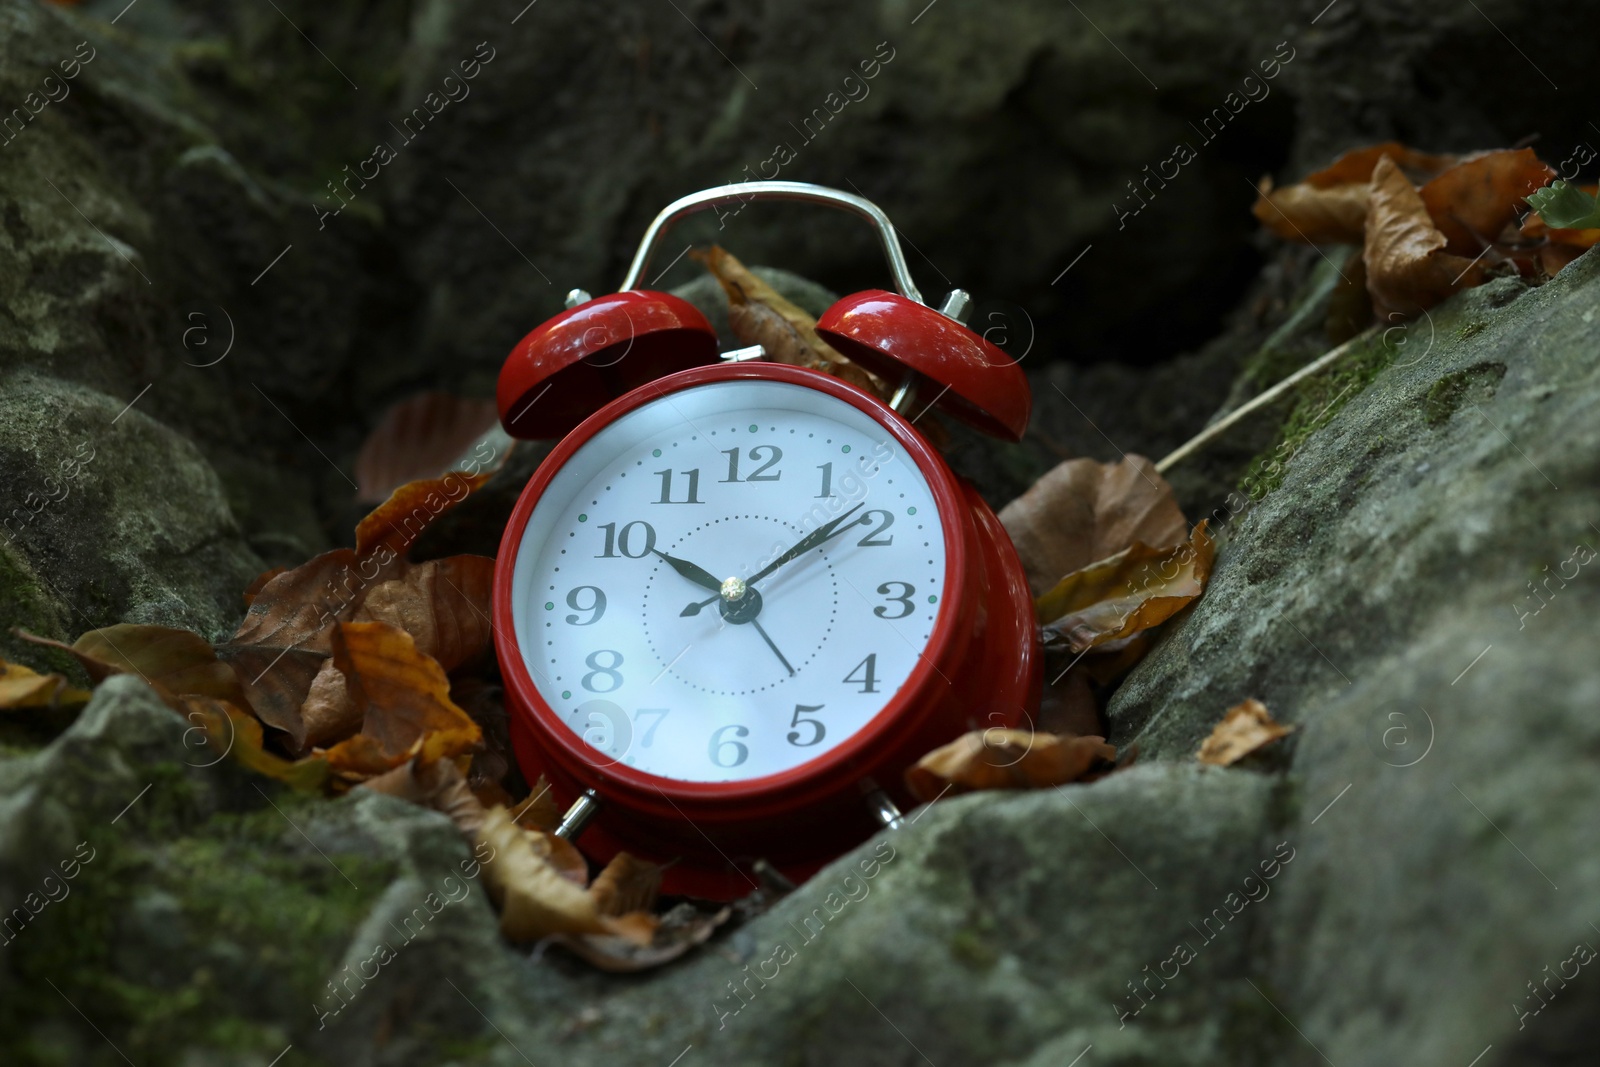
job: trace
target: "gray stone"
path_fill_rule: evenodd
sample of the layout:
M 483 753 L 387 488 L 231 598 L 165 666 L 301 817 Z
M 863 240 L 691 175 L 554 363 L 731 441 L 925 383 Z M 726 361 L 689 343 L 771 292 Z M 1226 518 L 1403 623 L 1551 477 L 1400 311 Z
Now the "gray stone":
M 1293 744 L 1294 801 L 1284 827 L 1306 853 L 1282 887 L 1282 922 L 1258 973 L 1278 1005 L 1332 1062 L 1468 1062 L 1492 1043 L 1501 1063 L 1531 1063 L 1593 1031 L 1593 976 L 1522 1027 L 1512 1005 L 1538 1010 L 1526 987 L 1595 935 L 1589 903 L 1600 886 L 1591 841 L 1600 792 L 1582 760 L 1600 741 L 1593 713 L 1600 689 L 1593 667 L 1593 626 L 1600 590 L 1575 547 L 1600 548 L 1594 499 L 1600 462 L 1595 325 L 1600 259 L 1591 254 L 1541 289 L 1503 282 L 1463 294 L 1412 327 L 1425 351 L 1407 348 L 1294 455 L 1281 486 L 1231 523 L 1207 593 L 1123 684 L 1110 708 L 1113 739 L 1161 759 L 1186 760 L 1228 705 L 1255 696 L 1300 730 Z M 1452 386 L 1463 378 L 1499 384 L 1470 391 Z
M 27 372 L 17 372 L 0 383 L 0 497 L 18 504 L 9 513 L 10 554 L 27 560 L 38 596 L 52 604 L 49 636 L 59 636 L 62 624 L 75 633 L 117 621 L 154 623 L 189 628 L 213 639 L 228 631 L 239 606 L 239 592 L 263 566 L 243 544 L 215 473 L 189 440 L 115 398 Z
M 445 818 L 370 794 L 304 800 L 225 761 L 136 680 L 109 681 L 83 712 L 8 719 L 0 755 L 0 907 L 31 912 L 82 843 L 95 850 L 62 898 L 8 929 L 0 962 L 0 1047 L 22 1063 L 169 1063 L 924 1063 L 1108 1063 L 1576 1063 L 1593 1056 L 1594 968 L 1566 988 L 1542 983 L 1593 929 L 1596 706 L 1590 567 L 1542 585 L 1590 534 L 1599 448 L 1593 320 L 1600 265 L 1592 254 L 1540 291 L 1506 279 L 1459 297 L 1407 330 L 1408 347 L 1362 365 L 1350 395 L 1298 446 L 1281 482 L 1230 518 L 1211 589 L 1123 685 L 1109 710 L 1113 741 L 1141 746 L 1143 763 L 1088 787 L 944 800 L 678 964 L 635 979 L 596 974 L 552 947 L 507 947 L 478 886 L 434 914 L 426 902 L 470 855 Z M 1281 6 L 1238 0 L 1184 6 L 913 3 L 591 8 L 467 9 L 448 3 L 222 5 L 166 0 L 93 0 L 79 9 L 0 0 L 0 106 L 13 107 L 84 39 L 100 51 L 71 92 L 0 148 L 0 499 L 28 511 L 85 438 L 96 456 L 0 549 L 0 622 L 58 636 L 125 619 L 225 632 L 249 577 L 347 536 L 351 456 L 388 403 L 422 387 L 488 395 L 504 354 L 573 287 L 614 287 L 649 218 L 679 194 L 757 170 L 781 140 L 797 149 L 778 175 L 860 189 L 895 218 L 928 298 L 960 284 L 1027 338 L 1038 415 L 1028 441 L 1002 449 L 952 430 L 951 459 L 998 506 L 1062 457 L 1160 454 L 1320 350 L 1328 271 L 1310 250 L 1280 255 L 1257 280 L 1247 181 L 1303 173 L 1343 148 L 1393 135 L 1438 150 L 1514 143 L 1536 114 L 1552 162 L 1585 137 L 1595 13 L 1498 2 Z M 867 228 L 790 206 L 756 205 L 725 224 L 708 215 L 679 233 L 850 291 L 887 282 Z M 1281 40 L 1297 52 L 1271 90 L 1123 221 L 1116 208 Z M 497 53 L 455 102 L 333 216 L 330 190 L 482 40 Z M 1300 729 L 1273 752 L 1226 771 L 1194 767 L 1192 751 L 1227 706 L 1254 695 Z M 1276 444 L 1277 410 L 1173 472 L 1187 506 L 1215 507 L 1251 458 Z M 542 449 L 521 447 L 493 487 L 435 534 L 435 549 L 487 551 Z M 826 97 L 883 40 L 896 49 L 863 98 L 832 111 Z M 435 916 L 369 979 L 356 973 L 420 905 Z M 732 990 L 789 938 L 796 955 L 733 1013 Z M 1260 901 L 1239 907 L 1247 882 L 1281 846 L 1295 850 Z M 831 292 L 775 273 L 814 312 Z M 886 843 L 896 852 L 871 878 L 845 877 Z M 720 323 L 716 289 L 702 277 L 685 288 Z M 1180 940 L 1199 950 L 1174 978 L 1158 978 Z M 66 666 L 0 635 L 0 655 Z M 677 287 L 695 275 L 685 259 L 658 283 Z
M 164 1063 L 201 1055 L 266 1066 L 292 1042 L 306 1061 L 357 1064 L 440 1062 L 444 1049 L 474 1047 L 483 1021 L 449 985 L 473 995 L 479 983 L 510 984 L 514 959 L 505 950 L 470 852 L 456 828 L 440 814 L 362 790 L 337 802 L 294 796 L 270 781 L 242 772 L 138 680 L 123 676 L 104 683 L 72 727 L 36 755 L 0 762 L 0 904 L 34 913 L 0 933 L 0 1044 L 29 1062 L 119 1063 L 124 1052 L 139 1062 Z M 95 1034 L 63 1001 L 76 1005 L 113 1040 Z

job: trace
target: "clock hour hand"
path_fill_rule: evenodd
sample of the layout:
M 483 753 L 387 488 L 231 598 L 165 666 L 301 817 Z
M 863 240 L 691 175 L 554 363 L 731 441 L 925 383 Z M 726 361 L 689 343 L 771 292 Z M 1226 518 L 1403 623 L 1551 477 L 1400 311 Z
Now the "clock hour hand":
M 860 522 L 860 518 L 846 522 L 865 502 L 860 502 L 839 516 L 817 528 L 792 547 L 781 554 L 769 564 L 746 581 L 746 585 L 751 585 L 769 575 L 788 562 L 801 556 L 852 526 Z
M 765 567 L 742 584 L 747 587 L 769 575 L 788 562 L 801 556 L 862 520 L 858 519 L 851 520 L 851 516 L 863 506 L 864 502 L 857 504 L 834 519 L 820 526 L 780 555 Z M 662 556 L 687 576 L 705 587 L 717 589 L 720 595 L 689 604 L 681 611 L 680 616 L 694 616 L 719 599 L 723 584 L 712 579 L 709 583 L 687 573 L 669 557 Z M 693 568 L 703 574 L 699 568 Z
M 667 563 L 679 574 L 690 581 L 705 588 L 720 592 L 723 582 L 704 569 L 688 561 L 671 556 L 658 550 L 650 550 Z

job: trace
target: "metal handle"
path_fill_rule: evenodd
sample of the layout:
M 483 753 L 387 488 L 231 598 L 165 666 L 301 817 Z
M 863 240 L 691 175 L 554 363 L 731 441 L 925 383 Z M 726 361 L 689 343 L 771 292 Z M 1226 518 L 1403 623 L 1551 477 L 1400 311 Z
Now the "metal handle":
M 893 225 L 882 210 L 863 197 L 811 183 L 780 181 L 752 181 L 710 188 L 681 198 L 664 208 L 648 227 L 619 291 L 635 290 L 647 268 L 663 232 L 680 219 L 710 208 L 737 201 L 742 203 L 757 199 L 798 201 L 821 204 L 843 210 L 866 219 L 875 226 L 898 292 L 903 296 L 920 303 L 925 303 L 912 278 Z

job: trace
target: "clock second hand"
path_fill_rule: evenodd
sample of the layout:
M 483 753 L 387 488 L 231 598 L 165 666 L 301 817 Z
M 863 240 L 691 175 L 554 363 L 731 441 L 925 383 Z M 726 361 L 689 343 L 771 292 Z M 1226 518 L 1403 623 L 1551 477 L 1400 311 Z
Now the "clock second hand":
M 652 552 L 668 564 L 683 577 L 703 587 L 719 590 L 719 597 L 714 597 L 704 603 L 708 604 L 720 598 L 720 594 L 724 583 L 720 582 L 709 572 L 694 563 L 667 554 L 652 548 Z M 750 622 L 767 645 L 783 665 L 791 677 L 797 672 L 756 618 L 750 618 Z M 760 596 L 749 589 L 744 595 Z
M 777 647 L 758 620 L 752 618 L 750 622 L 768 646 L 781 662 L 791 676 L 795 675 L 795 670 L 787 659 Z

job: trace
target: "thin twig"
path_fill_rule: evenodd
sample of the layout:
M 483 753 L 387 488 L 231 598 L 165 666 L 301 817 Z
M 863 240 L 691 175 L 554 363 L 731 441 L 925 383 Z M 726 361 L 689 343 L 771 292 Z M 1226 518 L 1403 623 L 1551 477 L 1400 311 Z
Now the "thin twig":
M 1343 343 L 1289 376 L 1206 428 L 1155 464 L 1156 472 L 1163 473 L 1182 460 L 1188 458 L 1249 415 L 1272 403 L 1300 382 L 1320 372 L 1373 337 L 1378 328 L 1376 324 Z

